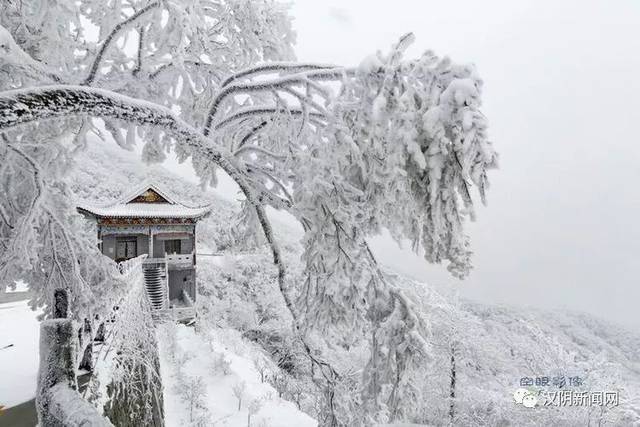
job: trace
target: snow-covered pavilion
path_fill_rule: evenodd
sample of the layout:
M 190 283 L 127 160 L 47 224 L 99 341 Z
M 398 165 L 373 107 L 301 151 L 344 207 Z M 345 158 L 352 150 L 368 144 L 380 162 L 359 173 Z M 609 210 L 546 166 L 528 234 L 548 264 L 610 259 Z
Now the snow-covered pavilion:
M 117 262 L 121 262 L 146 254 L 147 258 L 142 263 L 145 286 L 153 308 L 159 310 L 171 310 L 175 317 L 182 320 L 194 317 L 195 313 L 193 308 L 196 298 L 196 255 L 195 244 L 196 222 L 210 214 L 211 206 L 191 207 L 178 202 L 171 195 L 154 184 L 146 183 L 112 204 L 100 206 L 82 203 L 77 206 L 79 212 L 96 221 L 99 244 L 102 253 Z

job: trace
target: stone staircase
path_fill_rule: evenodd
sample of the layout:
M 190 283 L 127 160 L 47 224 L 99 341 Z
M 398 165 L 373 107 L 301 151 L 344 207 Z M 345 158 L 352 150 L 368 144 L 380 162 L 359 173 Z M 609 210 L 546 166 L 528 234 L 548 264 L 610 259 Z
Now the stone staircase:
M 168 295 L 166 294 L 167 288 L 167 276 L 166 263 L 164 266 L 160 264 L 143 265 L 143 273 L 145 288 L 153 309 L 162 309 L 167 308 L 167 303 Z

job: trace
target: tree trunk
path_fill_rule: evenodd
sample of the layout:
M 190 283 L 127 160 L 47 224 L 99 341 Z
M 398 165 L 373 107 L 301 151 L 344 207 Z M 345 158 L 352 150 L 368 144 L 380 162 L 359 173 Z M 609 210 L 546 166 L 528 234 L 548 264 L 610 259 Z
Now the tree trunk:
M 456 367 L 455 350 L 455 346 L 452 342 L 451 349 L 451 360 L 450 383 L 450 391 L 449 396 L 450 400 L 449 411 L 450 425 L 452 426 L 454 425 L 455 411 L 456 385 Z

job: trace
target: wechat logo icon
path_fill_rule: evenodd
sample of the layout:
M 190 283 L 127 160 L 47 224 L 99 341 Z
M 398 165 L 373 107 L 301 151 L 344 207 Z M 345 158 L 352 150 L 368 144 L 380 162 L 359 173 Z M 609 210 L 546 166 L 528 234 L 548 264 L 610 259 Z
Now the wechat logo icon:
M 513 397 L 516 404 L 521 404 L 525 407 L 532 408 L 536 406 L 538 402 L 537 396 L 533 392 L 523 388 L 519 388 L 514 392 Z

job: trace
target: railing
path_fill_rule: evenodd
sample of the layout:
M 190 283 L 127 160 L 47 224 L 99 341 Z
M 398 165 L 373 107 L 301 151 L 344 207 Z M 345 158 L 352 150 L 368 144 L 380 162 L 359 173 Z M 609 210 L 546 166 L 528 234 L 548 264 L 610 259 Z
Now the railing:
M 165 254 L 165 258 L 168 264 L 172 266 L 192 266 L 194 257 L 192 252 L 189 254 Z
M 148 258 L 148 254 L 144 254 L 134 258 L 130 259 L 120 262 L 117 264 L 119 272 L 123 275 L 128 279 L 136 280 L 137 278 L 133 275 L 141 273 L 140 265 L 148 263 L 148 261 L 154 258 Z
M 152 267 L 163 266 L 166 264 L 167 260 L 164 258 L 145 258 L 142 263 L 143 267 Z
M 160 266 L 166 264 L 169 266 L 184 267 L 188 267 L 193 266 L 194 262 L 194 253 L 188 254 L 165 254 L 165 256 L 161 258 L 153 257 L 155 258 L 148 258 L 143 261 L 143 267 L 152 266 Z
M 67 318 L 68 296 L 65 290 L 59 289 L 54 292 L 54 319 L 44 320 L 40 326 L 40 361 L 36 402 L 39 424 L 44 427 L 61 426 L 96 426 L 103 427 L 112 426 L 111 422 L 99 414 L 97 410 L 78 393 L 75 366 L 78 335 L 72 320 Z

